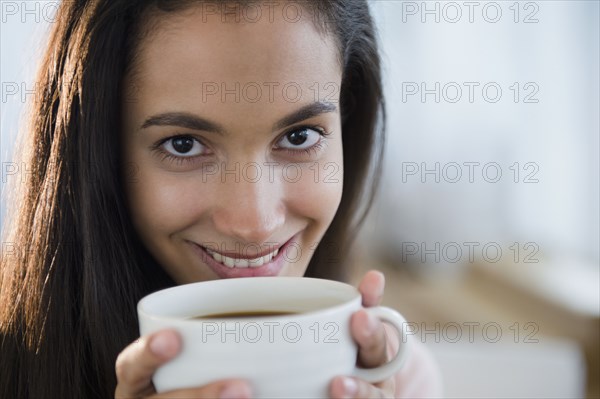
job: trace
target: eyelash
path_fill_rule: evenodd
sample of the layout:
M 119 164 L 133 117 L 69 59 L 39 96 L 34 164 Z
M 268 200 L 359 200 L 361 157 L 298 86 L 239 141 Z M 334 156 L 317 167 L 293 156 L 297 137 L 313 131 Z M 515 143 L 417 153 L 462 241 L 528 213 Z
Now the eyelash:
M 194 162 L 197 158 L 202 156 L 184 157 L 180 157 L 173 155 L 162 148 L 163 145 L 168 141 L 176 138 L 193 137 L 186 135 L 176 135 L 164 139 L 154 144 L 151 148 L 152 151 L 157 153 L 161 158 L 161 162 L 167 161 L 171 163 L 176 163 L 178 166 L 185 163 L 190 163 Z M 194 138 L 194 140 L 199 141 L 198 139 Z
M 204 145 L 200 140 L 190 135 L 175 135 L 163 139 L 152 145 L 151 150 L 161 156 L 161 161 L 167 161 L 171 163 L 175 163 L 179 166 L 185 163 L 194 163 L 199 158 L 204 156 L 200 155 L 189 157 L 182 157 L 176 156 L 166 151 L 162 148 L 164 144 L 170 140 L 177 138 L 191 138 L 203 145 Z M 303 152 L 308 155 L 317 154 L 320 149 L 323 148 L 325 139 L 332 133 L 318 126 L 310 125 L 302 125 L 285 132 L 279 137 L 278 141 L 282 138 L 291 133 L 297 131 L 301 131 L 305 129 L 310 129 L 315 131 L 321 135 L 321 139 L 314 145 L 306 149 L 294 150 L 286 148 L 282 149 L 285 152 L 292 155 L 297 155 Z

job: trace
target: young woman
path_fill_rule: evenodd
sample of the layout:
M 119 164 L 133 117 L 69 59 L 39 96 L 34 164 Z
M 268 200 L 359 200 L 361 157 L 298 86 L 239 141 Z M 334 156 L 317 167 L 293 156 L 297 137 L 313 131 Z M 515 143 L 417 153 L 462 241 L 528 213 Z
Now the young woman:
M 34 104 L 29 132 L 21 146 L 21 159 L 28 172 L 26 182 L 13 182 L 15 192 L 5 237 L 0 278 L 0 397 L 136 398 L 153 396 L 152 376 L 158 367 L 176 356 L 181 347 L 177 334 L 169 330 L 138 338 L 136 302 L 149 292 L 175 285 L 219 278 L 288 275 L 345 280 L 344 254 L 371 201 L 380 171 L 383 140 L 384 112 L 379 62 L 374 29 L 365 0 L 220 2 L 164 0 L 79 0 L 61 2 L 37 81 L 40 92 Z M 397 377 L 375 384 L 341 376 L 330 382 L 331 397 L 373 397 L 435 394 L 439 382 L 429 359 L 417 348 Z M 395 352 L 396 342 L 386 335 L 383 325 L 360 311 L 352 318 L 352 333 L 359 346 L 359 363 L 366 367 L 379 365 Z M 252 397 L 251 382 L 235 379 L 165 394 L 161 397 Z M 383 294 L 383 274 L 370 271 L 359 285 L 365 307 L 377 305 Z

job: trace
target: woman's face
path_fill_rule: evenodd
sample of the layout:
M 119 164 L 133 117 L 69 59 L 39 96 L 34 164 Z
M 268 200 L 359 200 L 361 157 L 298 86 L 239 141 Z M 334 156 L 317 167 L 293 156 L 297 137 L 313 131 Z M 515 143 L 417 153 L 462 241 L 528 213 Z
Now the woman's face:
M 294 10 L 280 5 L 264 10 L 256 22 L 251 22 L 241 13 L 225 16 L 203 6 L 180 13 L 161 15 L 159 22 L 143 40 L 137 51 L 136 74 L 125 78 L 122 122 L 124 161 L 128 165 L 126 193 L 135 228 L 145 246 L 178 284 L 221 278 L 273 275 L 302 276 L 317 245 L 334 217 L 341 199 L 343 179 L 343 160 L 339 97 L 342 73 L 333 36 L 319 34 L 306 11 L 296 23 Z

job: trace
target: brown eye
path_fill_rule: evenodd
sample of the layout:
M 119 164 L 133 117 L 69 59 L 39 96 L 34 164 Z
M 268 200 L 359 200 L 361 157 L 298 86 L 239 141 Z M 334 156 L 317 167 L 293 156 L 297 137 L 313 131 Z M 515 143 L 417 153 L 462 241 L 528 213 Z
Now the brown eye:
M 283 136 L 278 145 L 280 148 L 284 148 L 296 150 L 301 150 L 309 148 L 313 146 L 320 141 L 321 137 L 321 133 L 314 129 L 310 128 L 303 128 L 289 132 Z
M 308 136 L 308 133 L 306 128 L 305 130 L 292 132 L 287 135 L 288 140 L 292 145 L 297 146 L 301 145 L 307 140 Z
M 171 138 L 164 142 L 163 146 L 165 150 L 170 154 L 176 156 L 188 157 L 200 155 L 204 151 L 204 146 L 194 138 L 186 136 L 180 136 Z

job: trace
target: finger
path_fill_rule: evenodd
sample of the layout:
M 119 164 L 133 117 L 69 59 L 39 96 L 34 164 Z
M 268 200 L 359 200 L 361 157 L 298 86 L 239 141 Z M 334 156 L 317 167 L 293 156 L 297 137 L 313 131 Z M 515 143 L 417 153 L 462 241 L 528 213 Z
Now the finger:
M 188 399 L 192 398 L 197 399 L 211 398 L 228 399 L 249 399 L 252 395 L 252 391 L 250 386 L 246 381 L 237 379 L 219 381 L 197 388 L 176 390 L 154 395 L 147 399 L 166 399 L 183 398 Z
M 359 366 L 369 368 L 376 367 L 387 362 L 388 358 L 387 353 L 387 339 L 383 323 L 376 317 L 363 310 L 359 310 L 352 315 L 351 322 L 351 333 L 358 345 L 358 362 Z
M 143 337 L 131 344 L 120 353 L 116 361 L 115 369 L 118 383 L 115 392 L 115 398 L 134 398 L 146 395 L 153 392 L 152 378 L 157 368 L 177 355 L 181 346 L 181 342 L 178 333 L 172 330 L 164 330 L 148 336 Z
M 359 398 L 383 398 L 386 396 L 383 390 L 376 386 L 356 378 L 348 377 L 335 377 L 330 384 L 330 397 L 336 399 Z
M 375 270 L 371 270 L 365 274 L 360 283 L 358 289 L 362 296 L 362 305 L 366 307 L 378 306 L 383 298 L 385 283 L 385 277 L 383 273 Z

